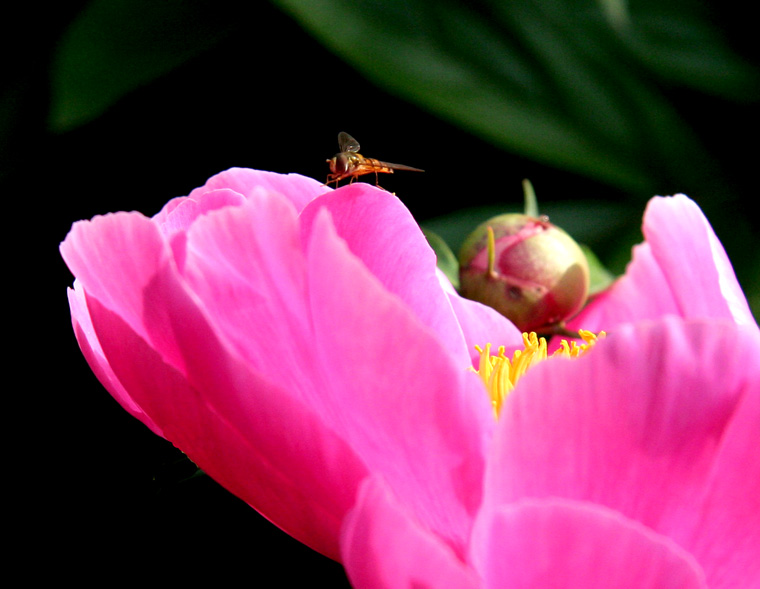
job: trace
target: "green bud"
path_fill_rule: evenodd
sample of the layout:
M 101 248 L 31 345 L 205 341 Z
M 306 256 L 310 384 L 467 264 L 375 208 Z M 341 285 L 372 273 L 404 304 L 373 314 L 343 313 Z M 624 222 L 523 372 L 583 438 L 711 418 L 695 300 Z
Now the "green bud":
M 492 307 L 507 317 L 522 331 L 540 331 L 554 326 L 576 314 L 586 302 L 589 290 L 589 268 L 584 253 L 578 245 L 566 232 L 550 223 L 545 217 L 537 218 L 522 214 L 505 214 L 493 218 L 480 225 L 467 239 L 459 252 L 461 295 Z

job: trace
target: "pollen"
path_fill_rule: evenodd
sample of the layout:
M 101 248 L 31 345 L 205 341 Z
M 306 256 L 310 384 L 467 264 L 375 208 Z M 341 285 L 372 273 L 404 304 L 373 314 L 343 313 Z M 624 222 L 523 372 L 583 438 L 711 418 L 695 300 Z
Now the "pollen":
M 548 355 L 546 338 L 538 336 L 535 332 L 523 333 L 523 349 L 514 351 L 511 358 L 507 357 L 504 346 L 499 346 L 497 354 L 491 354 L 491 344 L 486 344 L 485 347 L 474 346 L 480 356 L 478 368 L 472 370 L 478 374 L 483 382 L 490 396 L 495 416 L 498 417 L 504 400 L 512 391 L 521 377 L 533 366 L 549 358 L 560 357 L 578 358 L 592 348 L 598 339 L 605 337 L 606 333 L 602 331 L 598 334 L 581 329 L 577 334 L 584 343 L 579 343 L 575 340 L 562 339 L 559 347 L 553 354 Z

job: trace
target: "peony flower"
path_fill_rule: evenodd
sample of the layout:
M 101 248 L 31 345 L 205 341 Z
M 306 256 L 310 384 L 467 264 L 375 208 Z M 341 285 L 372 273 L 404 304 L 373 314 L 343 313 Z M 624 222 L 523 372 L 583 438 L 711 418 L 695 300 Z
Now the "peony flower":
M 377 472 L 416 509 L 421 519 L 464 555 L 473 516 L 480 502 L 485 450 L 495 424 L 488 399 L 477 376 L 468 370 L 477 356 L 474 345 L 489 339 L 518 346 L 521 334 L 495 311 L 457 296 L 436 271 L 435 257 L 407 209 L 392 194 L 360 182 L 333 191 L 305 177 L 234 169 L 215 176 L 187 197 L 173 199 L 152 219 L 135 212 L 110 214 L 74 224 L 60 251 L 77 280 L 69 295 L 74 330 L 85 357 L 100 381 L 126 410 L 181 449 L 205 472 L 289 534 L 331 558 L 338 559 L 340 527 L 361 482 L 370 472 Z
M 86 359 L 102 383 L 127 410 L 184 451 L 204 471 L 288 533 L 326 555 L 342 561 L 352 582 L 359 587 L 627 586 L 638 587 L 750 586 L 758 581 L 760 467 L 755 455 L 760 436 L 760 339 L 756 325 L 741 325 L 719 313 L 674 314 L 654 305 L 653 322 L 615 323 L 613 331 L 577 359 L 543 359 L 521 376 L 495 416 L 489 392 L 473 369 L 481 359 L 474 346 L 493 342 L 514 350 L 523 336 L 495 311 L 458 297 L 436 271 L 434 256 L 407 210 L 390 193 L 358 183 L 332 191 L 306 178 L 235 169 L 218 175 L 186 197 L 172 200 L 152 219 L 137 213 L 115 213 L 75 224 L 60 251 L 77 280 L 69 294 L 74 329 Z M 704 306 L 710 310 L 721 301 L 709 294 Z M 723 293 L 742 293 L 729 283 Z

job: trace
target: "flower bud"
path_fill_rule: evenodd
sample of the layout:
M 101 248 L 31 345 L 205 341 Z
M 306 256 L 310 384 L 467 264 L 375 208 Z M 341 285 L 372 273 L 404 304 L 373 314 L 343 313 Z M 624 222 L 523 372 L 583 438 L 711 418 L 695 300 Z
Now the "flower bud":
M 522 331 L 536 331 L 553 326 L 577 313 L 585 303 L 589 289 L 589 268 L 584 254 L 578 245 L 566 232 L 550 223 L 545 217 L 537 218 L 521 214 L 503 214 L 483 223 L 467 238 L 460 251 L 460 286 L 462 295 L 490 306 L 506 316 Z

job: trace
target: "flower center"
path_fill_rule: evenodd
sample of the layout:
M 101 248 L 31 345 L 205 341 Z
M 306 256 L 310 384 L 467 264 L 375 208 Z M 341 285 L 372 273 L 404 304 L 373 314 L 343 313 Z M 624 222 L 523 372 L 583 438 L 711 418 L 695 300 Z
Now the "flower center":
M 594 346 L 598 338 L 602 338 L 607 334 L 602 331 L 598 335 L 589 331 L 579 330 L 579 336 L 585 343 L 579 344 L 575 341 L 561 340 L 560 348 L 555 351 L 550 357 L 547 352 L 547 343 L 544 337 L 538 337 L 535 332 L 523 333 L 523 341 L 524 349 L 515 351 L 510 359 L 505 354 L 505 346 L 500 346 L 496 355 L 491 355 L 491 344 L 486 344 L 484 348 L 474 346 L 480 355 L 479 366 L 477 370 L 471 369 L 478 374 L 485 385 L 491 400 L 496 418 L 498 417 L 504 400 L 515 387 L 517 382 L 527 371 L 530 367 L 548 358 L 561 356 L 575 358 L 583 354 Z

